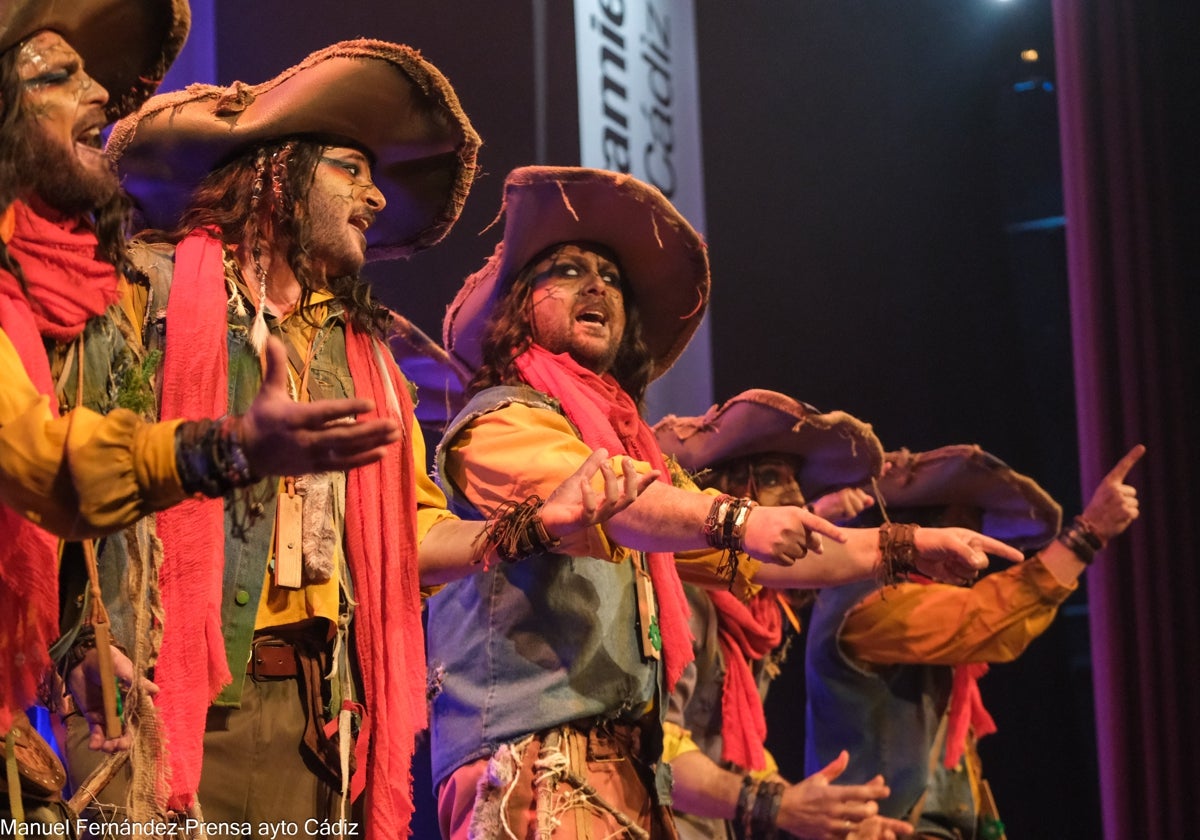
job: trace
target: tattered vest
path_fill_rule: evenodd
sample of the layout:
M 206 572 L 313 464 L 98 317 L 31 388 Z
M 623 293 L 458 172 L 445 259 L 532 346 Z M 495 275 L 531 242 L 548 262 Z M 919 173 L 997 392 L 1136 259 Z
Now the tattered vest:
M 430 673 L 432 770 L 438 784 L 459 766 L 492 753 L 500 745 L 563 723 L 639 719 L 660 693 L 661 669 L 656 662 L 643 661 L 637 624 L 634 561 L 621 562 L 553 554 L 528 558 L 515 563 L 499 563 L 448 585 L 428 602 L 427 644 Z M 481 415 L 517 403 L 561 413 L 556 401 L 528 387 L 495 387 L 479 393 L 451 424 L 438 451 L 438 469 L 451 509 L 467 520 L 484 518 L 446 477 L 445 456 L 454 439 Z

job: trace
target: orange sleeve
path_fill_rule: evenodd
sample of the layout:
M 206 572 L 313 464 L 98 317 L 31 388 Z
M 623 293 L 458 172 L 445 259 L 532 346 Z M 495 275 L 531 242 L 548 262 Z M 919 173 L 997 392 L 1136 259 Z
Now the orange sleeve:
M 103 416 L 82 408 L 57 419 L 51 414 L 48 398 L 36 391 L 8 337 L 0 330 L 0 376 L 5 384 L 0 394 L 0 499 L 33 521 L 64 538 L 78 538 L 111 532 L 185 498 L 175 466 L 174 433 L 179 421 L 151 425 L 132 412 L 120 409 Z
M 1060 584 L 1036 557 L 1001 572 L 991 574 L 969 588 L 940 584 L 904 583 L 874 591 L 848 613 L 839 639 L 849 654 L 865 662 L 880 664 L 918 664 L 952 665 L 969 662 L 1009 662 L 1021 654 L 1052 622 L 1059 606 L 1078 586 Z

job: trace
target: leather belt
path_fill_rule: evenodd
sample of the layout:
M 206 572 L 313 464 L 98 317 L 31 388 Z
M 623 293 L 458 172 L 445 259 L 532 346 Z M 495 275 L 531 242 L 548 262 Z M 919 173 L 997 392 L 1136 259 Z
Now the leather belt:
M 250 658 L 247 663 L 246 674 L 257 680 L 265 680 L 295 678 L 298 673 L 298 651 L 294 645 L 275 639 L 264 639 L 253 643 Z

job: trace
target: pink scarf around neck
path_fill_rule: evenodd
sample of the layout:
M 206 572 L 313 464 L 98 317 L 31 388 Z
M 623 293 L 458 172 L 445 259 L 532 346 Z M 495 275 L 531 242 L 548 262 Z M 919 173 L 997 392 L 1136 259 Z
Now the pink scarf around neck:
M 659 480 L 670 484 L 669 473 L 653 432 L 640 416 L 636 404 L 611 375 L 600 376 L 579 365 L 567 354 L 553 354 L 534 343 L 514 361 L 519 372 L 530 386 L 559 400 L 566 416 L 579 430 L 583 441 L 594 450 L 603 447 L 612 456 L 623 454 L 648 463 L 661 474 Z M 672 553 L 651 551 L 646 558 L 657 599 L 666 678 L 666 689 L 669 693 L 686 666 L 693 658 L 687 604 Z

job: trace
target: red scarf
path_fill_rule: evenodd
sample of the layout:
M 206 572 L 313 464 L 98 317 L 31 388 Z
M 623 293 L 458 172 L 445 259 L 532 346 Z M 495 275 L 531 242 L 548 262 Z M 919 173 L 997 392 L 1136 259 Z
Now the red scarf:
M 553 354 L 534 343 L 515 360 L 518 371 L 530 386 L 559 400 L 567 417 L 580 432 L 583 441 L 594 450 L 604 447 L 611 456 L 624 454 L 648 463 L 660 472 L 660 481 L 670 484 L 669 473 L 653 432 L 640 416 L 636 404 L 611 375 L 600 376 L 579 365 L 567 354 Z M 671 691 L 686 666 L 693 658 L 687 604 L 675 566 L 674 555 L 668 552 L 652 552 L 647 555 L 648 567 L 658 602 L 658 614 L 662 640 L 667 692 Z
M 359 758 L 351 795 L 367 790 L 367 838 L 407 837 L 413 811 L 411 765 L 417 732 L 426 727 L 426 671 L 417 553 L 415 468 L 411 443 L 413 408 L 409 391 L 390 353 L 380 341 L 348 326 L 346 344 L 349 368 L 358 396 L 371 398 L 377 407 L 371 416 L 392 416 L 402 423 L 403 443 L 389 448 L 385 457 L 377 463 L 355 469 L 348 474 L 345 542 L 358 605 L 354 620 L 358 659 L 364 682 L 365 715 L 357 749 Z
M 948 714 L 944 766 L 949 769 L 955 768 L 965 751 L 969 734 L 973 728 L 976 739 L 995 732 L 996 726 L 992 718 L 983 705 L 977 680 L 987 673 L 989 666 L 985 663 L 968 663 L 954 666 L 952 688 Z
M 221 605 L 225 547 L 224 500 L 193 498 L 157 515 L 157 532 L 165 548 L 160 580 L 165 622 L 155 679 L 161 690 L 155 698 L 165 730 L 171 770 L 168 806 L 182 811 L 194 805 L 202 764 L 204 728 L 208 707 L 223 687 L 231 682 L 221 630 Z M 167 311 L 168 349 L 163 362 L 161 418 L 194 420 L 222 416 L 228 411 L 227 305 L 222 244 L 204 231 L 195 231 L 178 245 Z
M 348 473 L 345 545 L 356 596 L 355 637 L 364 686 L 365 714 L 357 748 L 357 771 L 351 782 L 352 797 L 368 790 L 367 837 L 406 837 L 412 812 L 411 761 L 416 732 L 425 727 L 425 668 L 415 526 L 416 494 L 411 442 L 413 408 L 407 387 L 380 341 L 347 326 L 346 345 L 349 367 L 358 395 L 375 401 L 373 416 L 392 416 L 402 423 L 404 444 L 389 448 L 384 460 Z M 159 533 L 164 543 L 162 590 L 167 618 L 156 677 L 172 760 L 172 799 L 176 806 L 194 803 L 200 773 L 205 715 L 210 702 L 230 679 L 220 625 L 221 582 L 224 565 L 224 506 L 220 499 L 187 502 L 159 516 Z M 227 411 L 226 293 L 222 245 L 204 231 L 195 231 L 177 247 L 172 293 L 167 306 L 168 346 L 164 368 L 163 417 L 220 416 Z
M 766 768 L 764 745 L 767 731 L 761 696 L 749 664 L 750 660 L 758 661 L 780 644 L 782 637 L 782 615 L 774 592 L 764 589 L 746 605 L 729 592 L 719 590 L 707 592 L 717 612 L 719 644 L 725 661 L 725 672 L 722 694 L 722 759 L 744 770 L 761 770 Z
M 0 270 L 0 327 L 13 345 L 34 387 L 47 398 L 52 417 L 59 413 L 43 337 L 66 343 L 80 334 L 91 317 L 102 315 L 119 294 L 115 268 L 96 259 L 97 239 L 84 219 L 55 221 L 36 214 L 21 202 L 13 202 L 0 218 L 10 255 L 18 260 L 25 277 L 28 295 L 14 275 Z M 57 538 L 33 524 L 6 505 L 0 510 L 0 617 L 0 650 L 5 651 L 6 666 L 0 679 L 0 734 L 11 729 L 13 714 L 35 704 L 38 682 L 49 666 L 49 646 L 58 635 Z
M 60 343 L 69 342 L 79 335 L 90 318 L 101 314 L 119 299 L 119 284 L 115 266 L 97 257 L 98 242 L 90 223 L 80 218 L 53 220 L 37 214 L 21 202 L 14 202 L 15 226 L 13 238 L 8 244 L 8 252 L 20 263 L 33 305 L 31 312 L 40 335 Z M 11 296 L 7 283 L 16 279 L 6 274 L 4 295 Z
M 993 719 L 984 707 L 977 681 L 989 671 L 987 663 L 963 663 L 953 667 L 952 687 L 947 709 L 947 728 L 943 762 L 948 770 L 957 766 L 966 749 L 970 733 L 973 728 L 976 739 L 995 732 L 997 729 Z M 912 582 L 927 585 L 935 583 L 932 579 L 918 575 L 911 575 Z

